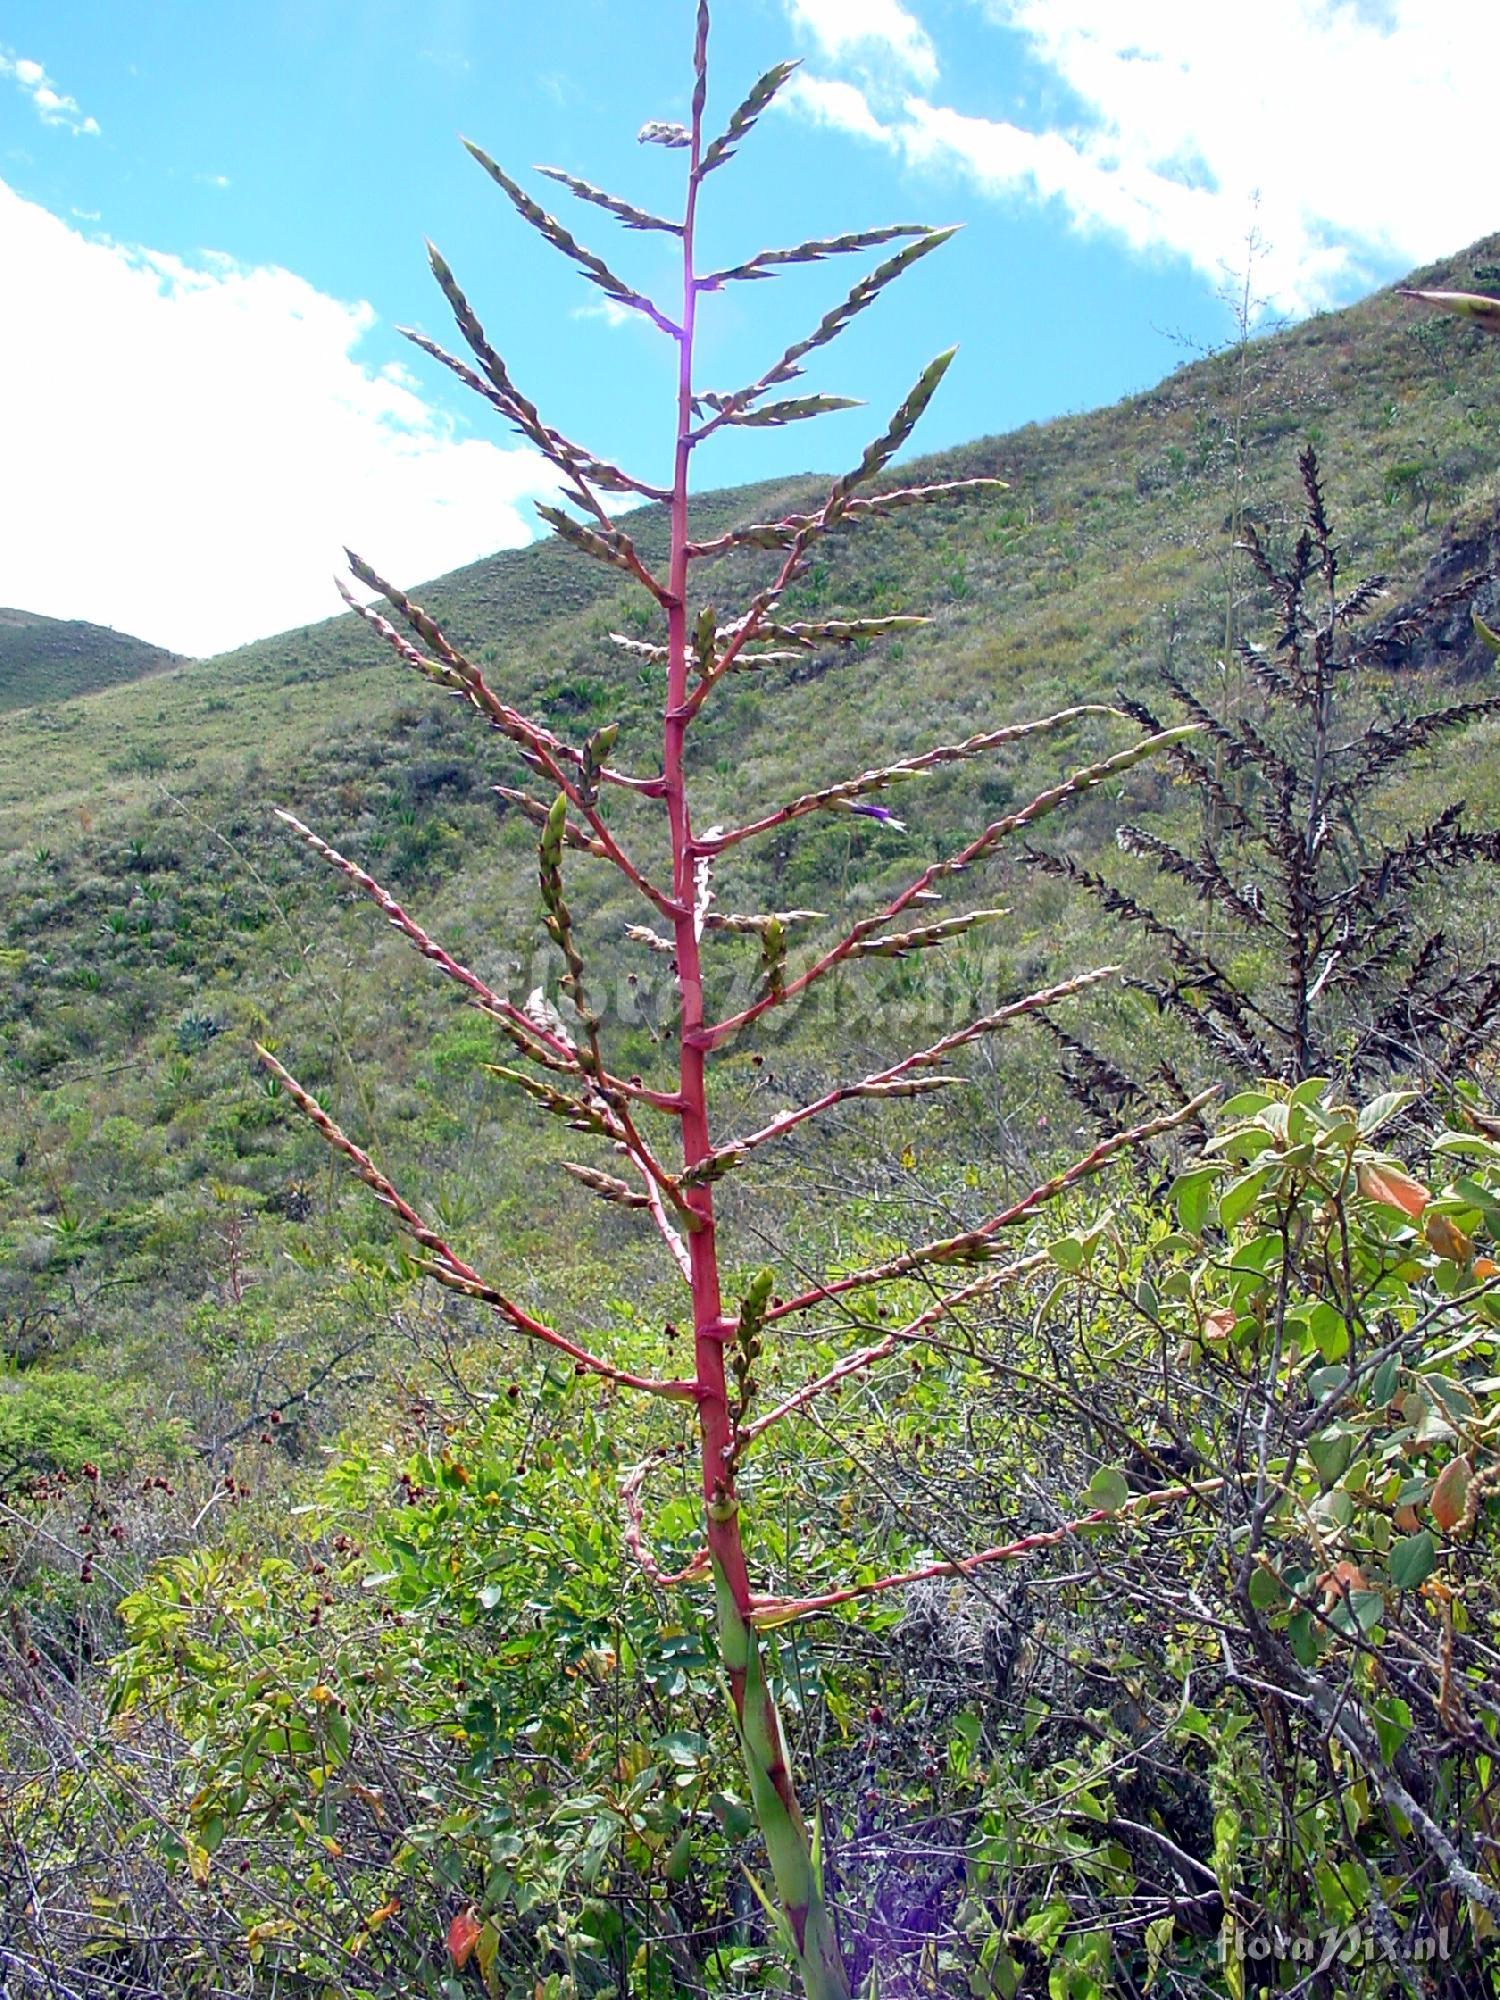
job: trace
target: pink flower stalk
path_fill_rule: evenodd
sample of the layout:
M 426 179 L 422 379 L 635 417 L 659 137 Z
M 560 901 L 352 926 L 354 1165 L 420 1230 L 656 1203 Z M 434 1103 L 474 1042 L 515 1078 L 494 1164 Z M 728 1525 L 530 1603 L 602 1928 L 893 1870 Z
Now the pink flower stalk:
M 569 1162 L 568 1172 L 601 1198 L 638 1214 L 656 1229 L 692 1299 L 693 1375 L 681 1379 L 629 1371 L 521 1307 L 462 1258 L 272 1055 L 260 1054 L 296 1104 L 421 1249 L 420 1267 L 437 1282 L 490 1307 L 507 1325 L 617 1388 L 693 1404 L 698 1419 L 704 1547 L 682 1572 L 666 1576 L 648 1550 L 641 1467 L 622 1494 L 626 1542 L 656 1586 L 712 1581 L 734 1722 L 773 1879 L 761 1896 L 812 2000 L 849 2000 L 849 1974 L 823 1887 L 820 1829 L 805 1824 L 756 1629 L 919 1580 L 1021 1555 L 1104 1519 L 1102 1513 L 976 1556 L 802 1599 L 772 1599 L 753 1588 L 743 1543 L 737 1466 L 764 1433 L 923 1334 L 944 1314 L 1028 1273 L 1039 1259 L 1006 1256 L 1003 1233 L 1127 1148 L 1192 1118 L 1204 1100 L 1107 1140 L 978 1227 L 776 1301 L 768 1270 L 727 1307 L 714 1191 L 717 1180 L 801 1125 L 853 1099 L 916 1095 L 963 1079 L 923 1074 L 965 1047 L 1108 976 L 1109 967 L 1025 996 L 738 1139 L 715 1144 L 707 1078 L 711 1057 L 767 1013 L 862 957 L 937 950 L 1000 911 L 948 911 L 905 930 L 888 928 L 913 905 L 926 910 L 1004 839 L 1189 732 L 1163 731 L 1098 760 L 985 827 L 955 853 L 920 870 L 902 892 L 790 969 L 789 931 L 821 918 L 804 910 L 721 918 L 713 909 L 713 867 L 724 850 L 821 812 L 847 810 L 904 831 L 892 809 L 865 796 L 1105 710 L 1090 704 L 924 751 L 768 810 L 739 828 L 695 833 L 685 751 L 693 723 L 729 674 L 921 625 L 914 617 L 782 619 L 780 601 L 833 531 L 938 499 L 984 496 L 1003 482 L 983 478 L 871 491 L 909 436 L 953 358 L 951 349 L 927 366 L 887 427 L 815 511 L 749 524 L 705 543 L 692 540 L 688 508 L 694 451 L 728 425 L 786 425 L 846 405 L 846 398 L 775 393 L 803 377 L 803 363 L 953 231 L 906 224 L 759 253 L 733 268 L 700 274 L 695 258 L 699 203 L 714 174 L 746 139 L 796 65 L 778 64 L 756 83 L 715 138 L 705 126 L 709 9 L 698 0 L 690 123 L 647 125 L 640 137 L 686 156 L 681 218 L 659 217 L 554 168 L 543 172 L 629 228 L 670 234 L 681 246 L 681 300 L 669 311 L 620 278 L 477 147 L 469 149 L 526 222 L 618 304 L 640 313 L 677 347 L 671 486 L 654 487 L 553 429 L 518 387 L 440 253 L 429 257 L 473 362 L 412 335 L 551 462 L 575 511 L 541 510 L 563 540 L 627 575 L 665 616 L 661 642 L 621 641 L 666 668 L 660 769 L 636 776 L 614 765 L 615 726 L 574 745 L 512 707 L 422 608 L 355 555 L 353 575 L 379 593 L 396 620 L 348 600 L 406 666 L 464 697 L 554 797 L 499 788 L 540 826 L 539 881 L 547 931 L 563 956 L 558 1005 L 542 993 L 518 1008 L 437 943 L 380 884 L 288 813 L 291 831 L 353 885 L 511 1041 L 519 1067 L 498 1070 L 548 1114 L 606 1145 L 611 1168 Z M 612 1067 L 564 880 L 573 855 L 614 867 L 667 932 L 633 924 L 631 939 L 670 956 L 679 1004 L 676 1077 L 649 1084 Z M 727 396 L 700 391 L 694 377 L 699 303 L 730 284 L 891 243 L 899 245 L 756 381 Z M 790 1393 L 755 1422 L 746 1418 L 766 1337 L 775 1324 L 850 1294 L 994 1257 L 998 1266 Z M 693 565 L 735 547 L 773 552 L 772 576 L 736 618 L 693 601 Z M 765 990 L 731 1017 L 714 1017 L 704 957 L 724 937 L 759 937 Z M 619 790 L 657 805 L 666 822 L 671 880 L 655 882 L 628 853 L 610 823 L 607 801 Z M 666 575 L 653 572 L 607 504 L 611 493 L 667 504 L 671 528 Z M 1187 1495 L 1176 1488 L 1131 1503 L 1136 1513 Z

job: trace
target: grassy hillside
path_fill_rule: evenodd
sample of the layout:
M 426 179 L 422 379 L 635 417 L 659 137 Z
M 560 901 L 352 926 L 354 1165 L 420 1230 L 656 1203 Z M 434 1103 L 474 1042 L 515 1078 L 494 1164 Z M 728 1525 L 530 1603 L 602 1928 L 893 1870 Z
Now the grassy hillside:
M 725 1996 L 782 1989 L 741 1865 L 761 1866 L 725 1729 L 705 1592 L 661 1590 L 621 1514 L 623 1481 L 663 1570 L 694 1571 L 702 1498 L 686 1406 L 572 1373 L 432 1284 L 252 1054 L 267 1042 L 471 1262 L 570 1335 L 659 1376 L 681 1355 L 681 1279 L 653 1234 L 555 1169 L 610 1157 L 501 1086 L 508 1044 L 272 816 L 284 803 L 381 881 L 458 957 L 518 1002 L 558 974 L 539 924 L 536 830 L 492 788 L 527 781 L 503 742 L 401 665 L 359 620 L 344 618 L 11 716 L 0 738 L 0 1690 L 0 1933 L 26 1987 L 104 1995 L 435 1994 Z M 904 1575 L 855 1615 L 781 1628 L 773 1662 L 864 1991 L 1097 2000 L 1114 1991 L 1221 2000 L 1248 1990 L 1217 1951 L 1235 1924 L 1448 1926 L 1459 1840 L 1493 1901 L 1494 1314 L 1500 1144 L 1408 1163 L 1454 1193 L 1433 1204 L 1307 1089 L 1263 1105 L 1250 1173 L 1162 1182 L 1139 1161 L 1022 1224 L 1038 1254 L 935 1327 L 933 1272 L 778 1319 L 752 1355 L 758 1409 L 826 1377 L 742 1468 L 754 1563 L 777 1592 Z M 1305 509 L 1296 458 L 1310 442 L 1321 459 L 1344 583 L 1380 571 L 1356 719 L 1497 692 L 1461 595 L 1412 623 L 1408 610 L 1491 571 L 1500 545 L 1500 344 L 1385 295 L 1187 368 L 1120 406 L 915 461 L 905 478 L 999 475 L 1007 489 L 843 533 L 783 601 L 783 614 L 928 612 L 922 629 L 725 679 L 690 731 L 694 823 L 741 822 L 819 784 L 1025 717 L 1122 693 L 1168 712 L 1167 671 L 1235 714 L 1234 641 L 1278 636 L 1237 528 L 1284 562 Z M 716 1197 L 728 1303 L 769 1260 L 781 1285 L 979 1228 L 1092 1135 L 1045 1037 L 1025 1029 L 974 1048 L 963 1089 L 839 1111 L 751 1154 Z M 1006 913 L 944 952 L 873 958 L 732 1042 L 713 1074 L 714 1138 L 746 1132 L 1061 973 L 1151 954 L 1008 844 L 961 873 L 952 905 Z M 615 766 L 647 774 L 660 756 L 661 668 L 612 642 L 657 631 L 612 571 L 544 541 L 419 587 L 503 695 L 571 739 L 618 721 Z M 800 908 L 795 957 L 1038 790 L 1136 734 L 1115 712 L 905 787 L 898 822 L 822 812 L 732 849 L 713 879 L 719 912 Z M 660 1084 L 674 993 L 616 876 L 570 851 L 563 872 L 612 1066 Z M 1500 717 L 1400 762 L 1366 807 L 1289 844 L 1347 843 L 1361 868 L 1461 796 L 1475 823 L 1500 823 Z M 1044 827 L 1052 854 L 1139 889 L 1145 864 L 1117 838 L 1130 818 L 1198 853 L 1214 815 L 1163 761 L 1074 800 Z M 1063 1018 L 1141 1063 L 1192 1061 L 1127 978 Z M 1467 848 L 1430 891 L 1460 961 L 1494 953 L 1493 891 Z M 1278 951 L 1184 888 L 1179 913 L 1249 987 Z M 796 509 L 822 490 L 810 474 L 698 501 L 699 533 Z M 748 999 L 764 975 L 750 939 L 711 933 L 710 1011 Z M 649 874 L 661 869 L 661 832 L 637 793 L 608 791 L 608 826 Z M 736 610 L 772 559 L 749 550 L 704 567 L 704 595 Z M 961 1583 L 904 1572 L 982 1546 L 999 1564 Z M 1500 240 L 1417 277 L 1462 287 Z M 652 556 L 666 524 L 644 509 L 629 528 Z M 1441 2000 L 1481 1991 L 1457 1960 Z
M 12 608 L 0 608 L 0 711 L 57 702 L 149 676 L 180 662 L 180 656 L 131 636 L 82 621 L 51 618 Z
M 0 1336 L 17 1360 L 89 1355 L 201 1441 L 233 1429 L 250 1376 L 304 1388 L 353 1309 L 330 1296 L 384 1253 L 385 1231 L 337 1182 L 252 1069 L 248 1037 L 267 1034 L 385 1156 L 459 1204 L 475 1245 L 524 1270 L 547 1260 L 549 1236 L 531 1209 L 536 1167 L 557 1145 L 474 1070 L 493 1044 L 391 937 L 274 827 L 270 807 L 284 802 L 387 882 L 481 971 L 523 995 L 540 977 L 532 832 L 490 792 L 516 768 L 455 705 L 417 682 L 351 617 L 15 716 L 0 741 L 0 850 L 7 886 L 1 1001 L 9 1083 L 1 1118 Z M 1123 687 L 1150 694 L 1161 661 L 1211 674 L 1227 624 L 1254 631 L 1258 600 L 1228 548 L 1237 507 L 1277 546 L 1297 512 L 1296 450 L 1317 443 L 1348 560 L 1389 576 L 1392 602 L 1491 548 L 1500 499 L 1500 350 L 1457 322 L 1430 320 L 1389 293 L 1190 367 L 1117 407 L 969 445 L 908 468 L 921 476 L 1002 475 L 1005 494 L 905 515 L 848 536 L 789 597 L 786 610 L 929 611 L 925 630 L 847 655 L 811 655 L 782 686 L 738 678 L 693 732 L 701 819 L 738 815 L 910 749 Z M 659 685 L 607 636 L 652 630 L 620 579 L 549 540 L 436 579 L 419 593 L 517 701 L 571 734 L 619 718 L 621 763 L 642 770 L 655 755 Z M 720 907 L 773 893 L 783 906 L 856 906 L 1024 788 L 1121 736 L 1101 724 L 965 778 L 926 780 L 908 834 L 845 816 L 806 822 L 720 881 Z M 1119 949 L 1091 913 L 1021 879 L 1011 857 L 988 863 L 973 893 L 1015 906 L 1002 942 L 961 963 L 960 985 L 988 989 Z M 888 1045 L 893 1006 L 952 1008 L 964 995 L 898 974 L 839 1019 L 805 1023 L 777 1059 L 784 1089 Z M 577 894 L 594 923 L 630 1059 L 650 1066 L 656 994 L 621 954 L 628 909 L 617 889 L 579 870 Z M 1174 805 L 1166 774 L 1145 769 L 1073 815 L 1059 837 L 1085 854 L 1109 850 L 1121 811 Z M 1019 1060 L 970 1140 L 1003 1161 L 1049 1102 L 1046 1073 Z M 582 1194 L 561 1194 L 562 1213 L 596 1251 L 571 1257 L 568 1281 L 588 1297 L 616 1291 L 628 1250 Z M 230 1293 L 236 1309 L 294 1325 L 254 1367 L 193 1330 Z M 701 500 L 701 531 L 797 506 L 818 482 L 794 479 Z M 1489 724 L 1465 740 L 1462 784 L 1478 817 L 1500 813 L 1500 734 Z M 766 571 L 752 551 L 721 562 L 708 589 L 729 604 Z M 1451 658 L 1393 656 L 1392 676 L 1474 671 L 1458 621 Z M 1417 276 L 1462 285 L 1500 239 Z M 648 553 L 665 532 L 659 511 L 643 510 L 631 527 Z M 1438 758 L 1420 784 L 1440 799 L 1457 778 Z M 748 1102 L 769 1088 L 746 1051 L 741 1082 Z

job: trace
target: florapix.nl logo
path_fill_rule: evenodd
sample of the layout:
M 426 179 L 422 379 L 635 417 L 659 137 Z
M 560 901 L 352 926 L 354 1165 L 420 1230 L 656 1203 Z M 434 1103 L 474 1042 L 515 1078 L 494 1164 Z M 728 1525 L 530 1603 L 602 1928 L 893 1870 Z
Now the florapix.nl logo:
M 1217 1950 L 1220 1964 L 1299 1966 L 1313 1973 L 1381 1962 L 1407 1966 L 1448 1962 L 1454 1943 L 1449 1925 L 1401 1933 L 1393 1923 L 1356 1922 L 1307 1930 L 1290 1931 L 1273 1922 L 1249 1927 L 1229 1921 L 1220 1933 Z

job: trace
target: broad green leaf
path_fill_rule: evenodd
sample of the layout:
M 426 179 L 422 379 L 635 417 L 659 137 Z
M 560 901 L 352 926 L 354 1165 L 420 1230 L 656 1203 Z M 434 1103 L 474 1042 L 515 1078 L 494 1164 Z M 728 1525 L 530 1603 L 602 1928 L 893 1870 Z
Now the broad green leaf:
M 1308 1377 L 1308 1391 L 1320 1400 L 1335 1398 L 1343 1392 L 1349 1380 L 1349 1369 L 1341 1366 L 1327 1366 L 1313 1370 Z
M 1433 1535 L 1424 1529 L 1404 1538 L 1393 1547 L 1390 1559 L 1390 1573 L 1392 1584 L 1400 1591 L 1415 1589 L 1430 1575 L 1436 1563 L 1437 1549 Z
M 1175 1207 L 1182 1228 L 1191 1236 L 1200 1235 L 1213 1198 L 1213 1192 L 1221 1175 L 1218 1167 L 1201 1167 L 1177 1176 L 1168 1194 Z
M 1308 1457 L 1318 1469 L 1318 1477 L 1325 1486 L 1332 1486 L 1342 1475 L 1354 1453 L 1354 1436 L 1347 1429 L 1342 1432 L 1324 1432 L 1320 1438 L 1308 1438 Z
M 707 1741 L 698 1731 L 679 1729 L 658 1737 L 655 1747 L 658 1754 L 675 1764 L 686 1768 L 698 1766 L 707 1755 Z
M 1370 1703 L 1368 1711 L 1382 1754 L 1388 1763 L 1392 1762 L 1410 1733 L 1412 1722 L 1410 1706 L 1399 1696 L 1388 1694 Z
M 1323 1077 L 1309 1077 L 1298 1083 L 1289 1095 L 1288 1104 L 1293 1107 L 1306 1107 L 1318 1104 L 1330 1087 L 1330 1079 Z
M 1352 1603 L 1355 1619 L 1361 1632 L 1368 1635 L 1380 1624 L 1385 1612 L 1385 1601 L 1383 1593 L 1377 1590 L 1352 1592 Z
M 1299 1664 L 1309 1669 L 1316 1664 L 1320 1649 L 1320 1640 L 1308 1612 L 1304 1610 L 1296 1613 L 1291 1619 L 1287 1629 L 1288 1641 Z
M 1173 1940 L 1175 1929 L 1175 1917 L 1170 1914 L 1148 1924 L 1144 1933 L 1148 1956 L 1148 1974 L 1146 1984 L 1148 1992 L 1155 1981 Z
M 1314 1504 L 1312 1511 L 1316 1520 L 1326 1528 L 1348 1529 L 1353 1523 L 1353 1499 L 1347 1492 L 1338 1487 L 1322 1494 Z
M 610 1946 L 622 1935 L 623 1923 L 619 1911 L 612 1902 L 599 1898 L 591 1898 L 586 1901 L 580 1914 L 579 1927 L 586 1936 L 606 1947 Z
M 1226 1230 L 1233 1229 L 1251 1210 L 1270 1178 L 1272 1170 L 1268 1167 L 1257 1167 L 1233 1181 L 1219 1193 L 1218 1210 L 1221 1223 Z
M 1220 1117 L 1228 1121 L 1247 1118 L 1263 1110 L 1274 1101 L 1267 1093 L 1256 1090 L 1247 1090 L 1232 1097 L 1221 1107 Z
M 709 1795 L 708 1804 L 719 1820 L 725 1832 L 731 1839 L 742 1840 L 748 1837 L 754 1824 L 750 1811 L 742 1802 L 723 1792 L 715 1792 Z
M 1056 1899 L 1029 1915 L 1020 1926 L 1019 1935 L 1036 1950 L 1044 1960 L 1049 1958 L 1072 1917 L 1071 1907 L 1066 1900 Z
M 1312 1323 L 1313 1338 L 1324 1361 L 1331 1364 L 1341 1361 L 1349 1353 L 1350 1339 L 1349 1328 L 1341 1315 L 1334 1311 L 1318 1312 Z
M 1406 1090 L 1394 1090 L 1380 1094 L 1363 1107 L 1358 1114 L 1358 1129 L 1360 1136 L 1367 1139 L 1372 1137 L 1409 1104 L 1416 1100 L 1417 1093 Z
M 1085 1497 L 1091 1509 L 1116 1513 L 1129 1501 L 1130 1489 L 1124 1474 L 1116 1468 L 1105 1467 L 1098 1470 L 1090 1481 Z
M 1264 1565 L 1258 1565 L 1251 1573 L 1248 1586 L 1250 1602 L 1254 1608 L 1262 1612 L 1274 1610 L 1285 1602 L 1285 1594 L 1280 1580 L 1272 1569 Z
M 1402 1357 L 1397 1353 L 1389 1356 L 1380 1364 L 1371 1380 L 1369 1392 L 1370 1404 L 1376 1408 L 1384 1408 L 1391 1402 L 1399 1385 L 1402 1366 Z
M 965 1710 L 954 1718 L 951 1726 L 954 1736 L 961 1740 L 970 1754 L 977 1747 L 982 1729 L 981 1719 L 977 1713 Z

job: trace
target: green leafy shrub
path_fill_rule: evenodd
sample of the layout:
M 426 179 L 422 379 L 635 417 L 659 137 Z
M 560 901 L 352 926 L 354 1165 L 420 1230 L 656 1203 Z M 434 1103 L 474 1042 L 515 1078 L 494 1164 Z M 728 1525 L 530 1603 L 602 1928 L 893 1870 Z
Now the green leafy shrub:
M 130 1398 L 85 1370 L 40 1368 L 21 1375 L 0 1376 L 0 1490 L 12 1491 L 38 1477 L 63 1476 L 76 1479 L 91 1464 L 101 1472 L 115 1473 L 130 1458 Z

